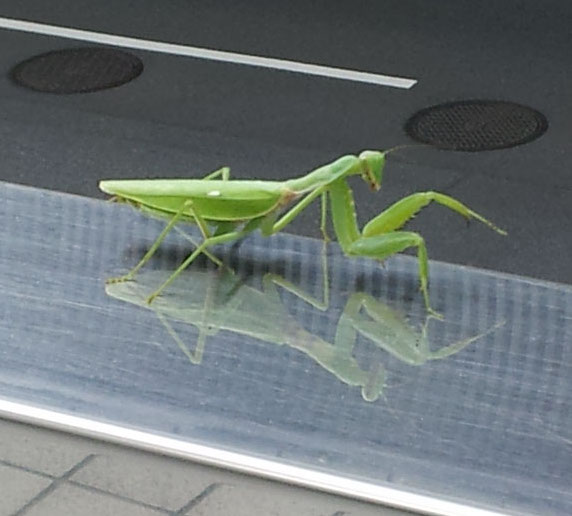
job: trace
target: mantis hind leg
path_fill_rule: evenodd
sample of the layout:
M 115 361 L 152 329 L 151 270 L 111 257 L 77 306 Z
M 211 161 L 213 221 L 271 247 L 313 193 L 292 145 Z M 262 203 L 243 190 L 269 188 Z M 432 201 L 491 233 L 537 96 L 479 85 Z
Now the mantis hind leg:
M 177 223 L 185 213 L 185 211 L 189 211 L 193 216 L 205 239 L 209 237 L 208 229 L 204 220 L 195 211 L 192 206 L 192 201 L 188 201 L 182 204 L 178 212 L 173 216 L 144 256 L 137 264 L 134 268 L 129 271 L 126 275 L 114 278 L 110 278 L 106 280 L 107 284 L 129 281 L 133 280 L 135 275 L 150 259 L 170 232 L 175 229 Z M 203 253 L 215 263 L 220 266 L 223 262 L 207 251 Z M 186 238 L 192 242 L 196 246 L 192 238 L 187 235 L 183 232 Z
M 233 231 L 225 234 L 209 237 L 204 240 L 183 262 L 160 287 L 153 292 L 147 299 L 147 303 L 149 304 L 166 288 L 196 259 L 198 255 L 205 252 L 211 246 L 237 240 L 243 237 L 250 232 L 257 228 L 255 227 L 250 227 L 237 231 Z
M 491 222 L 469 208 L 457 200 L 447 195 L 432 191 L 421 192 L 410 195 L 398 201 L 369 222 L 364 226 L 363 235 L 367 237 L 393 231 L 400 228 L 411 219 L 423 208 L 432 202 L 440 204 L 456 212 L 470 220 L 474 218 L 478 220 L 497 232 L 506 236 L 506 232 L 499 228 Z
M 174 215 L 147 252 L 135 267 L 129 271 L 126 275 L 119 277 L 106 280 L 107 284 L 117 283 L 132 280 L 139 269 L 148 262 L 168 234 L 175 226 L 184 213 L 184 212 L 187 207 L 187 203 L 183 203 L 179 211 Z
M 395 231 L 389 233 L 367 237 L 360 237 L 344 249 L 347 255 L 366 257 L 382 260 L 390 256 L 403 251 L 409 248 L 417 248 L 420 284 L 420 288 L 423 295 L 427 311 L 439 319 L 443 317 L 432 309 L 430 305 L 428 289 L 428 260 L 425 242 L 422 236 L 413 232 Z

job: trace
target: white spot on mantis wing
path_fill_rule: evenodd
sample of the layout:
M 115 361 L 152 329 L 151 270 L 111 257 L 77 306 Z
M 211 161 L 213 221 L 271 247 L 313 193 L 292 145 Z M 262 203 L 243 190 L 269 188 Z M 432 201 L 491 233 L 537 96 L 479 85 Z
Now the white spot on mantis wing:
M 221 195 L 221 192 L 217 190 L 213 190 L 213 191 L 208 192 L 207 196 L 212 197 L 217 197 Z

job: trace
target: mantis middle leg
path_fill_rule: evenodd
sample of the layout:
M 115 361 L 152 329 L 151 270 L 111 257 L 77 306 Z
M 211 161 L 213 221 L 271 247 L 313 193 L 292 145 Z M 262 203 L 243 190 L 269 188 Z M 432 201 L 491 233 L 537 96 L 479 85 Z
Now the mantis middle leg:
M 307 195 L 301 200 L 277 221 L 272 226 L 269 231 L 263 233 L 267 236 L 279 232 L 306 208 L 310 204 L 319 196 L 321 196 L 321 222 L 320 226 L 325 242 L 330 240 L 326 229 L 327 209 L 327 185 L 323 185 L 322 187 L 317 188 Z

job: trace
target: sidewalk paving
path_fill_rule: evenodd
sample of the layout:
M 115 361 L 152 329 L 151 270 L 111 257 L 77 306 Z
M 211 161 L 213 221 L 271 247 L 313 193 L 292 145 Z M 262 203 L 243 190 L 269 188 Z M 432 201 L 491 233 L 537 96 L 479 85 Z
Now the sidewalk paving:
M 219 469 L 202 465 L 6 420 L 0 420 L 0 516 L 69 516 L 146 515 L 240 516 L 261 515 L 284 516 L 397 516 L 409 513 Z

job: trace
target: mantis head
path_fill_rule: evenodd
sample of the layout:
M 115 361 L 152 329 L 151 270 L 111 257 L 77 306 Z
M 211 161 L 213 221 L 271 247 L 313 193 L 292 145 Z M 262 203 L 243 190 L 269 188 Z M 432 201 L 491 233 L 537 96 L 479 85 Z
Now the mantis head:
M 376 191 L 380 190 L 383 170 L 385 163 L 385 152 L 367 150 L 360 153 L 359 157 L 362 164 L 362 168 L 361 175 L 364 181 L 369 185 L 371 189 Z

